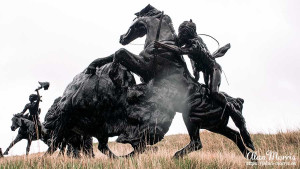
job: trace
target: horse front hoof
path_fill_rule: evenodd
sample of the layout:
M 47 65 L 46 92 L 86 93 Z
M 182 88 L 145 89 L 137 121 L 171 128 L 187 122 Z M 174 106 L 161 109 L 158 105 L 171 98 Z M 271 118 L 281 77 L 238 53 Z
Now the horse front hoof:
M 6 151 L 2 154 L 4 155 L 8 155 L 8 151 Z
M 247 143 L 246 146 L 252 150 L 255 151 L 255 147 L 254 147 L 253 143 Z

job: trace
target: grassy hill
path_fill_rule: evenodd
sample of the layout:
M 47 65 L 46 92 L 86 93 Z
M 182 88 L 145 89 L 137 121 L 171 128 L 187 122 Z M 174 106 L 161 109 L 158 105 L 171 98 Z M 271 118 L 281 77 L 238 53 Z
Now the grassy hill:
M 126 159 L 122 158 L 116 159 L 109 159 L 98 151 L 95 144 L 95 158 L 91 159 L 86 158 L 76 159 L 65 157 L 60 157 L 55 154 L 52 156 L 43 157 L 43 153 L 32 154 L 27 157 L 25 156 L 18 156 L 2 158 L 0 160 L 0 168 L 106 168 L 140 168 L 163 168 L 167 169 L 182 168 L 265 168 L 300 168 L 299 160 L 300 154 L 300 130 L 284 133 L 280 132 L 277 134 L 256 134 L 252 135 L 253 140 L 257 150 L 257 154 L 262 157 L 266 156 L 267 160 L 260 160 L 257 166 L 245 165 L 250 160 L 246 160 L 239 151 L 236 145 L 225 137 L 209 132 L 202 132 L 200 134 L 203 146 L 202 150 L 194 152 L 183 158 L 177 160 L 171 159 L 175 152 L 186 145 L 189 141 L 188 135 L 183 134 L 166 136 L 165 139 L 143 154 L 135 157 Z M 108 146 L 118 155 L 123 155 L 130 152 L 133 149 L 128 145 L 119 144 L 111 141 Z M 269 150 L 273 152 L 274 160 L 268 160 L 269 157 L 266 154 Z M 282 165 L 263 165 L 266 162 L 280 163 Z M 286 164 L 290 164 L 293 163 L 296 165 L 283 165 Z M 277 152 L 277 159 L 276 158 L 275 152 Z M 290 157 L 295 157 L 295 159 L 291 159 Z

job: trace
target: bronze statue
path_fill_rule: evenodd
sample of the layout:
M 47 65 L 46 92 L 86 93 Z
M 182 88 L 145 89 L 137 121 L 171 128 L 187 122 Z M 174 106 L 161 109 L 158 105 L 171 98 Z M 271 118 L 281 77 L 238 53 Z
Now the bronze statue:
M 13 116 L 12 121 L 11 130 L 14 131 L 19 128 L 18 134 L 3 154 L 4 155 L 8 155 L 9 150 L 16 144 L 23 139 L 27 139 L 26 155 L 29 155 L 30 148 L 32 141 L 41 140 L 50 147 L 51 139 L 53 137 L 51 129 L 45 129 L 43 124 L 41 124 L 39 132 L 36 130 L 35 123 L 29 119 L 29 115 L 23 115 L 19 113 Z M 64 137 L 64 141 L 59 145 L 60 151 L 59 155 L 63 155 L 66 147 L 67 147 L 67 155 L 77 158 L 80 157 L 81 149 L 85 156 L 94 157 L 93 150 L 93 145 L 91 137 L 87 138 L 72 132 L 65 136 Z M 50 111 L 46 115 L 44 123 L 47 123 L 47 120 L 54 120 L 59 117 L 52 112 L 50 107 Z M 54 100 L 54 105 L 56 105 L 58 99 Z M 45 153 L 48 154 L 51 148 Z M 1 158 L 2 150 L 0 156 Z
M 39 82 L 40 87 L 36 89 L 37 95 L 34 94 L 30 95 L 29 99 L 31 102 L 25 106 L 24 110 L 20 113 L 15 114 L 12 119 L 11 131 L 14 131 L 19 128 L 18 134 L 3 154 L 4 155 L 8 155 L 9 150 L 17 143 L 23 139 L 27 139 L 26 155 L 29 155 L 30 148 L 32 141 L 39 140 L 39 139 L 49 146 L 50 146 L 51 140 L 53 136 L 51 129 L 45 129 L 43 124 L 41 124 L 38 117 L 40 110 L 38 107 L 40 100 L 41 102 L 41 97 L 38 91 L 43 88 L 46 91 L 49 87 L 49 82 Z M 68 147 L 67 151 L 67 155 L 72 156 L 76 158 L 80 157 L 81 149 L 85 156 L 94 157 L 93 150 L 93 145 L 91 137 L 85 137 L 77 134 L 73 132 L 71 132 L 64 136 L 64 140 L 59 146 L 60 150 L 60 154 L 64 154 L 65 147 Z M 51 107 L 46 115 L 44 123 L 47 123 L 48 120 L 55 120 L 59 117 L 51 111 L 55 106 Z M 54 101 L 53 105 L 56 105 L 60 97 Z M 28 108 L 29 110 L 29 114 L 24 114 Z M 0 158 L 2 154 L 2 150 L 0 151 Z M 50 147 L 46 154 L 49 153 Z
M 176 153 L 174 157 L 180 157 L 192 151 L 199 150 L 202 146 L 199 135 L 199 129 L 203 128 L 224 135 L 236 143 L 245 157 L 251 152 L 245 147 L 254 148 L 250 137 L 240 137 L 239 133 L 227 127 L 229 115 L 232 114 L 231 109 L 225 109 L 220 103 L 212 104 L 210 97 L 205 92 L 207 88 L 203 85 L 198 83 L 190 74 L 181 55 L 175 52 L 162 48 L 157 49 L 154 45 L 155 41 L 176 48 L 178 44 L 176 35 L 170 17 L 163 14 L 152 6 L 148 6 L 136 14 L 136 18 L 125 35 L 121 36 L 120 43 L 125 45 L 139 37 L 146 35 L 144 49 L 139 55 L 135 55 L 125 49 L 121 49 L 108 57 L 96 59 L 82 73 L 78 74 L 68 86 L 53 110 L 59 115 L 58 119 L 46 121 L 45 128 L 52 128 L 54 133 L 54 141 L 51 147 L 57 147 L 63 140 L 64 135 L 70 132 L 96 137 L 99 142 L 98 150 L 110 157 L 116 157 L 107 145 L 108 137 L 118 136 L 118 142 L 131 144 L 134 150 L 128 156 L 144 152 L 147 144 L 154 144 L 161 140 L 168 130 L 176 112 L 182 112 L 184 120 L 192 141 L 184 148 Z M 238 111 L 242 111 L 242 102 L 223 93 L 226 98 Z M 137 85 L 131 71 L 139 75 L 144 80 L 142 84 Z M 241 116 L 240 130 L 245 128 L 245 119 Z M 156 36 L 161 21 L 160 34 L 158 40 Z
M 39 103 L 41 102 L 41 97 L 39 93 L 39 90 L 43 88 L 45 90 L 47 90 L 49 87 L 49 82 L 39 82 L 40 86 L 40 87 L 35 90 L 38 93 L 36 94 L 31 94 L 29 97 L 29 99 L 30 103 L 26 104 L 22 112 L 20 112 L 20 115 L 22 115 L 28 110 L 29 110 L 29 114 L 28 119 L 34 122 L 35 125 L 38 131 L 38 125 L 39 127 L 41 126 L 39 118 L 39 113 L 40 115 L 41 111 L 39 107 Z
M 36 124 L 34 121 L 30 120 L 29 119 L 29 115 L 25 116 L 19 113 L 19 114 L 14 115 L 12 119 L 12 123 L 11 130 L 14 131 L 18 128 L 19 128 L 17 137 L 14 139 L 4 153 L 4 155 L 8 155 L 9 150 L 17 143 L 23 139 L 27 139 L 26 155 L 28 155 L 30 150 L 31 142 L 36 140 L 40 139 L 46 143 L 47 145 L 47 138 L 46 140 L 47 135 L 45 132 L 45 130 L 42 130 L 40 126 L 40 129 L 38 133 L 36 129 Z
M 49 82 L 39 82 L 40 86 L 35 90 L 38 94 L 30 94 L 29 99 L 30 103 L 26 104 L 25 107 L 22 112 L 19 113 L 14 115 L 12 119 L 12 123 L 11 130 L 14 131 L 18 128 L 20 128 L 17 137 L 11 143 L 4 153 L 4 155 L 7 155 L 11 147 L 12 147 L 18 142 L 23 139 L 27 139 L 28 141 L 26 149 L 26 155 L 28 155 L 32 141 L 40 139 L 44 141 L 46 141 L 42 139 L 44 139 L 46 136 L 45 130 L 41 129 L 43 128 L 39 120 L 39 115 L 41 111 L 39 108 L 39 104 L 41 101 L 41 97 L 39 93 L 39 90 L 43 88 L 44 90 L 48 89 L 50 85 Z M 29 110 L 29 114 L 24 115 L 24 113 L 28 110 Z M 42 136 L 45 135 L 45 137 Z
M 97 59 L 90 64 L 87 69 L 87 74 L 94 74 L 95 67 L 100 67 L 105 64 L 113 61 L 113 66 L 115 70 L 119 63 L 126 67 L 130 71 L 135 73 L 141 77 L 144 82 L 148 82 L 153 79 L 156 74 L 161 76 L 166 73 L 164 67 L 172 67 L 168 64 L 180 67 L 183 61 L 179 55 L 169 54 L 168 59 L 165 59 L 159 55 L 166 55 L 161 52 L 158 52 L 158 55 L 155 59 L 154 52 L 156 52 L 154 46 L 154 42 L 158 29 L 159 22 L 162 15 L 161 11 L 158 10 L 150 5 L 139 12 L 135 13 L 136 17 L 129 30 L 119 38 L 122 45 L 126 45 L 136 38 L 142 37 L 147 34 L 147 38 L 145 42 L 144 49 L 139 55 L 136 55 L 123 48 L 120 49 L 114 54 L 104 58 Z M 174 31 L 171 19 L 168 15 L 163 15 L 163 21 L 161 24 L 161 29 L 166 31 L 160 35 L 159 40 L 167 44 L 171 45 L 175 45 L 176 37 L 175 31 Z M 147 32 L 146 26 L 151 26 L 151 32 Z

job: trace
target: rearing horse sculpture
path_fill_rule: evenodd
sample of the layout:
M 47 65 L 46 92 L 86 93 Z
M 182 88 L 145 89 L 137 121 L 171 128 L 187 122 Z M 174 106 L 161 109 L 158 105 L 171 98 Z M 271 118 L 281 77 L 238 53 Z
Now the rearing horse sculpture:
M 164 72 L 176 64 L 180 64 L 175 68 L 182 71 L 181 77 L 177 77 L 176 79 L 172 79 L 173 83 L 177 83 L 183 85 L 176 89 L 182 94 L 182 100 L 188 101 L 185 105 L 179 104 L 178 98 L 174 98 L 174 110 L 178 112 L 183 112 L 183 118 L 191 138 L 191 142 L 184 148 L 176 153 L 174 157 L 178 157 L 198 149 L 202 147 L 199 135 L 199 128 L 207 129 L 213 132 L 221 134 L 234 141 L 238 146 L 245 157 L 250 153 L 245 146 L 245 145 L 254 151 L 254 147 L 245 125 L 245 120 L 242 114 L 229 113 L 230 110 L 224 108 L 225 105 L 219 105 L 208 97 L 203 86 L 197 84 L 187 71 L 186 65 L 182 58 L 175 54 L 166 52 L 162 49 L 156 50 L 153 47 L 158 26 L 159 18 L 161 17 L 162 13 L 150 5 L 149 5 L 141 11 L 136 13 L 137 17 L 126 34 L 121 35 L 120 42 L 121 44 L 126 45 L 138 37 L 140 37 L 146 34 L 146 39 L 144 49 L 138 57 L 125 49 L 122 49 L 115 53 L 114 58 L 114 62 L 118 62 L 127 67 L 133 68 L 131 70 L 144 78 L 143 74 L 139 71 L 145 67 L 144 72 L 150 72 L 144 64 L 140 65 L 142 57 L 146 62 L 152 55 L 152 64 L 154 59 L 159 60 L 165 59 L 174 63 L 169 65 L 167 61 L 160 63 L 159 61 L 155 62 L 158 66 L 158 69 L 154 69 L 156 65 L 151 65 L 155 75 L 153 78 L 155 82 L 163 77 L 165 79 L 169 78 L 170 73 L 163 74 Z M 176 45 L 176 37 L 170 17 L 166 15 L 163 19 L 161 30 L 161 36 L 159 40 L 162 43 Z M 243 100 L 235 99 L 224 93 L 233 108 L 242 112 L 243 104 Z M 230 114 L 241 133 L 239 133 L 227 127 L 229 115 Z M 185 98 L 187 92 L 189 97 Z M 179 105 L 181 107 L 175 107 Z
M 147 35 L 144 49 L 139 55 L 135 55 L 124 49 L 120 49 L 114 54 L 108 57 L 98 59 L 91 63 L 86 72 L 96 75 L 88 75 L 83 72 L 76 76 L 73 81 L 69 84 L 57 106 L 57 110 L 61 115 L 61 120 L 52 123 L 61 125 L 55 130 L 58 143 L 65 132 L 72 130 L 80 134 L 85 134 L 96 137 L 99 142 L 99 150 L 111 157 L 116 157 L 109 149 L 107 145 L 108 137 L 115 136 L 119 136 L 117 141 L 123 143 L 129 143 L 133 146 L 134 151 L 128 155 L 144 151 L 146 144 L 155 144 L 163 138 L 169 127 L 176 112 L 182 112 L 186 126 L 191 137 L 191 142 L 184 148 L 176 153 L 174 157 L 179 157 L 192 151 L 200 149 L 202 147 L 199 135 L 199 128 L 205 128 L 224 135 L 234 141 L 238 146 L 245 157 L 249 152 L 245 146 L 238 132 L 232 130 L 226 127 L 228 122 L 229 116 L 228 109 L 223 113 L 223 107 L 216 104 L 211 105 L 211 101 L 206 94 L 206 89 L 200 84 L 193 80 L 182 57 L 174 53 L 161 49 L 155 50 L 154 45 L 155 35 L 158 25 L 161 12 L 150 6 L 148 6 L 137 14 L 137 16 L 127 33 L 121 36 L 120 42 L 125 45 L 137 38 Z M 166 15 L 163 17 L 159 40 L 160 42 L 172 45 L 176 45 L 176 35 L 170 17 Z M 141 76 L 145 83 L 136 85 L 132 75 L 129 70 Z M 243 104 L 238 102 L 234 99 L 227 95 L 228 99 L 235 103 L 236 108 L 241 110 Z M 252 143 L 250 137 L 248 140 L 244 139 L 245 144 Z M 238 127 L 245 128 L 245 122 Z

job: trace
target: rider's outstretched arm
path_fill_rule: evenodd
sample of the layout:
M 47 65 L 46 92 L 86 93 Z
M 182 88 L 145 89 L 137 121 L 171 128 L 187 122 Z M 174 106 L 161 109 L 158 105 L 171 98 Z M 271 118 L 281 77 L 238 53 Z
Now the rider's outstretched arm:
M 24 109 L 19 113 L 23 115 L 27 110 L 28 108 L 28 104 L 26 104 L 24 108 Z
M 172 46 L 158 42 L 159 41 L 155 41 L 154 43 L 154 47 L 157 48 L 163 48 L 168 50 L 179 54 L 180 50 L 179 47 L 175 46 Z

